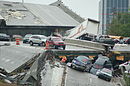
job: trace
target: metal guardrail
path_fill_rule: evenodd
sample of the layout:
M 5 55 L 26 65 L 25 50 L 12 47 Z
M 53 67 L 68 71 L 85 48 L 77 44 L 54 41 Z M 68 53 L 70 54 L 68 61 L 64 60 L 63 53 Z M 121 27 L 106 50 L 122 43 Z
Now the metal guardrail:
M 63 40 L 67 43 L 65 44 L 72 45 L 82 47 L 92 49 L 105 51 L 106 47 L 105 49 L 105 46 L 110 46 L 106 44 L 107 45 L 104 44 L 95 42 L 83 40 L 75 39 L 65 38 L 65 40 Z

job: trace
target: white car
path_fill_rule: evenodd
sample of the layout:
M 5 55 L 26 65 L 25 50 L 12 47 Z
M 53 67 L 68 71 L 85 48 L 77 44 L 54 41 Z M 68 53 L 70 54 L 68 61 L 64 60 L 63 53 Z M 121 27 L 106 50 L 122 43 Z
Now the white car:
M 40 46 L 45 46 L 46 41 L 47 37 L 43 35 L 33 35 L 29 38 L 29 42 L 32 47 L 34 44 L 38 44 Z
M 119 69 L 121 69 L 122 73 L 125 71 L 129 71 L 130 69 L 130 61 L 128 61 L 124 63 L 119 65 Z
M 113 77 L 112 70 L 105 68 L 102 69 L 97 71 L 97 73 L 96 73 L 98 77 L 99 78 L 109 81 L 111 81 L 112 77 Z

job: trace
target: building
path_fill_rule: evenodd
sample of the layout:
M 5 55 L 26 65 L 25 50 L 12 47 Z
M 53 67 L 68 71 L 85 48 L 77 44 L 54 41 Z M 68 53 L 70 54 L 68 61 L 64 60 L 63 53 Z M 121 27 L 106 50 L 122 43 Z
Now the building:
M 67 7 L 59 0 L 49 5 L 32 4 L 26 3 L 14 2 L 4 1 L 0 1 L 0 31 L 1 33 L 5 33 L 9 35 L 20 35 L 24 36 L 26 34 L 43 34 L 48 36 L 52 34 L 53 32 L 57 31 L 61 34 L 62 34 L 63 36 L 65 31 L 70 29 L 73 28 L 78 25 L 85 20 L 79 16 L 72 11 L 67 8 Z M 77 17 L 72 17 L 72 13 L 75 16 Z M 64 7 L 64 10 L 60 8 L 61 5 L 63 9 Z M 3 17 L 4 19 L 6 21 L 3 21 Z
M 108 27 L 111 22 L 113 17 L 117 14 L 121 12 L 128 12 L 129 6 L 130 1 L 128 0 L 100 0 L 99 5 L 99 14 L 100 28 L 100 33 L 102 34 L 106 34 L 107 27 Z

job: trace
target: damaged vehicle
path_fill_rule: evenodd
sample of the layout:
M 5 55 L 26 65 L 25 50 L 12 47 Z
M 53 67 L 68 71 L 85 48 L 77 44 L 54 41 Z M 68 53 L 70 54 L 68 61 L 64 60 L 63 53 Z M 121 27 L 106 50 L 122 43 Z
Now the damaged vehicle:
M 89 58 L 85 56 L 80 56 L 76 57 L 76 58 L 72 60 L 71 67 L 74 69 L 79 69 L 80 70 L 89 72 L 92 65 L 92 60 Z
M 110 70 L 112 67 L 112 65 L 109 65 L 109 61 L 110 62 L 108 57 L 100 55 L 99 54 L 98 58 L 93 65 L 90 71 L 90 73 L 94 74 L 95 75 L 97 74 L 95 73 L 99 70 L 101 70 L 105 67 L 109 68 Z
M 97 74 L 98 78 L 105 79 L 103 80 L 111 81 L 112 77 L 113 77 L 112 70 L 105 68 L 101 69 L 103 70 L 98 70 Z

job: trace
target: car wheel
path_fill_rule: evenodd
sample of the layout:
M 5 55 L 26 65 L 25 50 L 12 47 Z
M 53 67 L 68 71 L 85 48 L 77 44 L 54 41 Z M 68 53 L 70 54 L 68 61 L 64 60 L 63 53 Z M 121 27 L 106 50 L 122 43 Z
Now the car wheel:
M 99 78 L 100 78 L 99 74 L 98 77 Z
M 110 82 L 111 80 L 112 79 L 108 79 L 106 80 Z
M 31 46 L 33 46 L 33 42 L 31 40 L 30 45 Z
M 74 70 L 76 68 L 73 64 L 72 67 Z
M 65 50 L 65 47 L 67 46 L 63 46 L 63 50 Z
M 55 45 L 55 49 L 58 49 L 58 46 Z
M 40 42 L 38 45 L 39 46 L 41 46 Z
M 70 67 L 72 68 L 72 63 Z
M 44 46 L 45 48 L 45 44 L 46 45 L 44 41 L 43 43 L 42 41 L 41 46 Z

